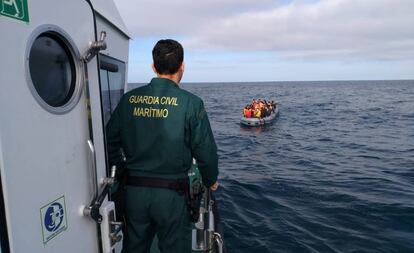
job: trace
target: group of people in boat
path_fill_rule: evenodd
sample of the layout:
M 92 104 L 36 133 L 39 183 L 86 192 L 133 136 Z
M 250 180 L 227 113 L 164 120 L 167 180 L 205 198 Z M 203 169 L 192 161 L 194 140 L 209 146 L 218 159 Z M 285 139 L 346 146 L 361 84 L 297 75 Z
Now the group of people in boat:
M 243 110 L 243 116 L 247 118 L 264 118 L 270 116 L 273 111 L 274 113 L 276 106 L 277 102 L 272 101 L 270 102 L 265 100 L 257 99 L 259 100 L 253 99 L 251 104 L 246 105 Z

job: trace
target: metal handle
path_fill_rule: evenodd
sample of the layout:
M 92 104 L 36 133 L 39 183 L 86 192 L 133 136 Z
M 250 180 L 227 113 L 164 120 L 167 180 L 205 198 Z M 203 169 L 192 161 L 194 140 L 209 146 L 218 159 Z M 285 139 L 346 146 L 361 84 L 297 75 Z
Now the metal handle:
M 103 179 L 103 188 L 99 195 L 98 192 L 97 173 L 96 158 L 96 154 L 94 146 L 92 140 L 87 141 L 89 147 L 93 174 L 93 182 L 95 190 L 94 196 L 89 206 L 85 207 L 83 211 L 83 215 L 90 217 L 98 223 L 100 224 L 102 221 L 102 216 L 99 212 L 99 209 L 105 199 L 111 188 L 115 182 L 116 166 L 113 166 L 111 170 L 111 177 Z
M 107 31 L 101 31 L 100 37 L 100 41 L 105 41 L 107 33 L 105 32 Z
M 89 48 L 84 57 L 82 57 L 82 60 L 86 63 L 90 62 L 101 50 L 105 50 L 107 47 L 107 45 L 105 41 L 107 35 L 105 31 L 101 31 L 100 38 L 100 40 L 98 41 L 91 42 Z
M 200 207 L 200 214 L 198 222 L 195 225 L 195 229 L 193 229 L 192 238 L 192 249 L 195 251 L 199 251 L 210 252 L 214 245 L 214 233 L 215 229 L 214 224 L 214 216 L 212 206 L 215 202 L 211 200 L 211 193 L 209 189 L 205 189 L 203 195 L 202 203 Z
M 95 190 L 93 197 L 93 199 L 96 199 L 98 194 L 98 190 L 97 175 L 96 156 L 96 152 L 92 140 L 88 140 L 87 143 L 89 148 L 90 154 L 91 165 L 93 185 Z
M 218 253 L 223 253 L 223 241 L 222 237 L 219 233 L 215 232 L 214 235 L 214 239 L 216 243 L 217 247 Z
M 121 222 L 111 221 L 110 224 L 113 229 L 110 229 L 113 231 L 110 235 L 111 244 L 113 245 L 118 242 L 122 240 L 122 235 L 120 235 L 120 233 L 122 229 L 124 224 Z

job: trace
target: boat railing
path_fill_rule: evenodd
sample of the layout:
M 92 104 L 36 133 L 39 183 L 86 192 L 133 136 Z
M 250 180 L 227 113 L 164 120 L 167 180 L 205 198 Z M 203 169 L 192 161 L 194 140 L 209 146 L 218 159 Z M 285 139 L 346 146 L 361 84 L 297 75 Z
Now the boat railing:
M 205 188 L 201 202 L 200 209 L 199 218 L 194 227 L 192 234 L 192 250 L 196 252 L 214 252 L 223 253 L 223 238 L 221 234 L 216 231 L 215 224 L 215 220 L 213 208 L 214 202 L 211 195 L 212 194 L 210 189 Z

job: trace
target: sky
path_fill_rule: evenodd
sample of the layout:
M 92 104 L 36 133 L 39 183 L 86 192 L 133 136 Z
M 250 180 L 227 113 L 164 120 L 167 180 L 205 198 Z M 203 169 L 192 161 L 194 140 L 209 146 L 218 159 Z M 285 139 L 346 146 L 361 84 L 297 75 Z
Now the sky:
M 191 0 L 114 0 L 131 36 L 128 73 L 128 82 L 147 83 L 154 75 L 151 69 L 152 58 L 151 53 L 153 47 L 158 40 L 169 38 L 177 40 L 184 46 L 186 67 L 183 82 L 236 82 L 281 81 L 352 80 L 381 80 L 414 79 L 414 0 L 207 0 L 203 1 Z

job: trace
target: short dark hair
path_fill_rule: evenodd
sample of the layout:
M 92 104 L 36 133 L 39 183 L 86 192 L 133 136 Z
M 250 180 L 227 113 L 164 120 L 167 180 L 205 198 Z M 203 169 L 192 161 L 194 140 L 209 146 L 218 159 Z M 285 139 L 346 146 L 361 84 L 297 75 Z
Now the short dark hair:
M 184 51 L 182 45 L 178 42 L 174 40 L 170 39 L 163 40 L 159 40 L 154 47 L 152 51 L 154 66 L 156 70 L 159 74 L 175 74 L 179 69 L 183 61 L 184 55 Z

